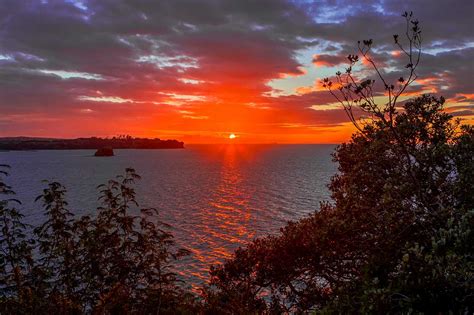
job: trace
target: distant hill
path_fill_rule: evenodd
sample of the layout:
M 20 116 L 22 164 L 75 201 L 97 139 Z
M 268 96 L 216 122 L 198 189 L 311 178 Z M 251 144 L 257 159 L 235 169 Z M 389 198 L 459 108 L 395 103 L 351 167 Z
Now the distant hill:
M 20 141 L 39 140 L 63 140 L 65 139 L 55 138 L 50 138 L 36 137 L 18 136 L 16 137 L 0 137 L 0 141 Z
M 152 139 L 144 138 L 135 138 L 128 136 L 124 137 L 102 138 L 94 137 L 88 138 L 66 139 L 39 138 L 29 137 L 8 137 L 0 138 L 0 150 L 54 150 L 97 149 L 108 147 L 115 149 L 180 149 L 184 148 L 184 143 L 176 140 L 163 140 L 156 138 Z

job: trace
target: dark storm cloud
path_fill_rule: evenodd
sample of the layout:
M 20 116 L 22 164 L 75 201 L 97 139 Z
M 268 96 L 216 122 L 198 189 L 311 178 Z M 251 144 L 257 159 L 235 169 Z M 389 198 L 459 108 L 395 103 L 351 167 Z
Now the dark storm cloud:
M 249 84 L 263 84 L 262 80 L 268 80 L 280 72 L 297 73 L 299 64 L 292 58 L 295 50 L 304 47 L 305 43 L 295 39 L 309 29 L 311 22 L 301 9 L 281 1 L 172 1 L 85 1 L 81 2 L 65 1 L 6 1 L 1 3 L 1 22 L 0 53 L 11 60 L 0 60 L 2 69 L 0 80 L 5 83 L 1 88 L 2 106 L 21 105 L 27 111 L 36 105 L 38 101 L 28 105 L 20 99 L 42 97 L 55 89 L 61 90 L 70 101 L 89 88 L 118 95 L 125 85 L 128 94 L 136 85 L 153 87 L 162 91 L 182 87 L 176 80 L 180 68 L 175 56 L 188 56 L 203 64 L 189 75 L 210 77 L 213 81 L 225 79 L 246 79 L 255 74 L 257 81 Z M 41 69 L 83 72 L 103 76 L 107 81 L 75 80 L 75 88 L 57 78 L 53 80 L 33 71 Z M 157 55 L 165 63 L 174 60 L 172 64 L 159 69 L 150 62 L 137 62 L 139 56 Z M 248 70 L 244 63 L 254 69 Z M 30 56 L 29 61 L 21 56 Z
M 460 45 L 464 43 L 472 43 L 473 39 L 472 28 L 472 15 L 474 11 L 474 2 L 467 0 L 445 1 L 420 0 L 414 1 L 376 0 L 352 1 L 348 0 L 324 0 L 318 1 L 304 2 L 307 8 L 319 23 L 317 32 L 319 36 L 326 37 L 336 40 L 352 43 L 359 39 L 372 38 L 378 42 L 391 43 L 391 34 L 400 33 L 404 30 L 404 21 L 399 16 L 406 11 L 412 11 L 422 24 L 424 43 L 428 46 L 434 46 L 442 43 L 456 45 Z
M 474 47 L 470 48 L 460 49 L 455 49 L 435 55 L 425 55 L 420 66 L 420 72 L 422 77 L 426 77 L 433 76 L 438 77 L 442 76 L 446 81 L 450 88 L 442 93 L 447 97 L 451 97 L 457 94 L 474 94 L 474 88 L 473 78 L 474 74 Z
M 331 101 L 324 93 L 267 99 L 261 95 L 272 91 L 267 82 L 284 74 L 302 75 L 301 63 L 296 56 L 299 51 L 325 43 L 327 50 L 314 59 L 331 66 L 340 64 L 346 54 L 354 52 L 354 44 L 361 38 L 375 38 L 381 63 L 385 64 L 391 60 L 390 52 L 392 34 L 403 32 L 404 26 L 400 13 L 412 9 L 423 24 L 424 44 L 428 49 L 420 67 L 420 77 L 431 78 L 440 91 L 452 98 L 473 93 L 472 72 L 473 42 L 471 15 L 474 11 L 473 2 L 468 0 L 456 1 L 455 6 L 449 1 L 372 1 L 326 0 L 322 1 L 244 0 L 160 1 L 142 0 L 4 0 L 0 2 L 0 110 L 6 115 L 28 115 L 32 113 L 63 117 L 85 107 L 105 113 L 99 102 L 80 101 L 81 96 L 97 97 L 110 96 L 134 100 L 139 104 L 163 102 L 165 93 L 196 95 L 214 94 L 222 99 L 239 97 L 240 101 L 263 103 L 285 113 L 295 113 L 295 120 L 305 116 L 305 123 L 340 123 L 346 118 L 341 111 L 319 113 L 307 107 Z M 68 72 L 66 78 L 43 70 Z M 199 84 L 184 84 L 182 78 L 203 82 Z M 121 109 L 138 105 L 125 103 L 114 107 Z
M 427 43 L 433 45 L 441 43 L 455 45 L 460 45 L 464 43 L 472 43 L 473 39 L 473 27 L 472 18 L 474 11 L 474 2 L 467 0 L 445 1 L 419 0 L 415 1 L 383 1 L 383 6 L 391 12 L 396 13 L 407 11 L 411 11 L 415 12 L 418 19 L 424 23 L 423 32 L 423 37 Z

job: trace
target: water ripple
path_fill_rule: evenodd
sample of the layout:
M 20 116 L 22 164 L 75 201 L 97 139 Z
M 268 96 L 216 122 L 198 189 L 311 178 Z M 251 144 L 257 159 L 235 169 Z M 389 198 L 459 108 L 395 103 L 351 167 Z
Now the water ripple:
M 58 180 L 68 188 L 68 199 L 73 210 L 78 215 L 93 214 L 97 205 L 96 186 L 129 167 L 135 168 L 143 177 L 137 188 L 140 204 L 144 207 L 155 207 L 159 209 L 162 220 L 172 225 L 172 231 L 179 245 L 191 250 L 192 254 L 179 263 L 178 271 L 182 278 L 196 286 L 207 280 L 209 267 L 231 257 L 233 251 L 256 237 L 276 232 L 289 220 L 295 220 L 319 208 L 319 201 L 328 200 L 327 184 L 336 170 L 330 155 L 335 147 L 330 145 L 190 145 L 186 150 L 118 150 L 114 158 L 91 158 L 93 152 L 85 150 L 69 151 L 6 152 L 0 152 L 0 164 L 11 164 L 12 170 L 10 180 L 23 204 L 29 223 L 38 224 L 42 219 L 40 210 L 32 201 L 41 191 L 43 179 Z

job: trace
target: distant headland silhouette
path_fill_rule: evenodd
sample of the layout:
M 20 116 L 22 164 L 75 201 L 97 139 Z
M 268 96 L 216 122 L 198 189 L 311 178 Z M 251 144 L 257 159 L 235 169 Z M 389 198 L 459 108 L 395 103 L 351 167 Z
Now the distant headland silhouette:
M 136 138 L 129 136 L 118 136 L 120 137 L 105 138 L 93 137 L 87 138 L 65 139 L 43 138 L 22 137 L 0 138 L 0 150 L 66 150 L 87 149 L 91 149 L 95 150 L 107 147 L 114 149 L 180 149 L 184 148 L 184 143 L 176 140 L 162 140 L 158 138 L 148 139 L 150 138 Z

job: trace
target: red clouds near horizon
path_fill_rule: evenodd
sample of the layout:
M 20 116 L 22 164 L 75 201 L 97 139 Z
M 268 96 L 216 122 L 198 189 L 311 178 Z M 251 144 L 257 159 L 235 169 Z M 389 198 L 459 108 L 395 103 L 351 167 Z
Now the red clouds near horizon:
M 380 43 L 376 55 L 384 66 L 398 66 L 390 41 L 392 34 L 403 28 L 397 11 L 404 8 L 373 1 L 355 6 L 343 1 L 336 5 L 326 1 L 218 1 L 184 1 L 162 2 L 143 0 L 122 0 L 110 1 L 88 0 L 20 1 L 5 0 L 0 5 L 0 111 L 0 136 L 36 136 L 55 137 L 110 136 L 118 134 L 179 139 L 188 142 L 226 142 L 230 133 L 239 133 L 238 142 L 331 143 L 345 141 L 353 130 L 341 109 L 335 106 L 331 96 L 315 87 L 318 80 L 344 68 L 345 55 L 352 53 L 359 36 L 374 37 Z M 409 4 L 415 12 L 418 7 L 427 34 L 425 54 L 420 67 L 420 84 L 414 89 L 444 94 L 451 104 L 453 114 L 471 120 L 473 115 L 472 98 L 460 96 L 474 94 L 472 80 L 473 36 L 470 31 L 469 2 L 463 1 L 464 10 L 453 12 L 443 6 L 443 19 L 460 22 L 465 21 L 453 34 L 444 32 L 439 28 L 448 26 L 434 23 L 436 11 L 424 10 L 422 4 Z

